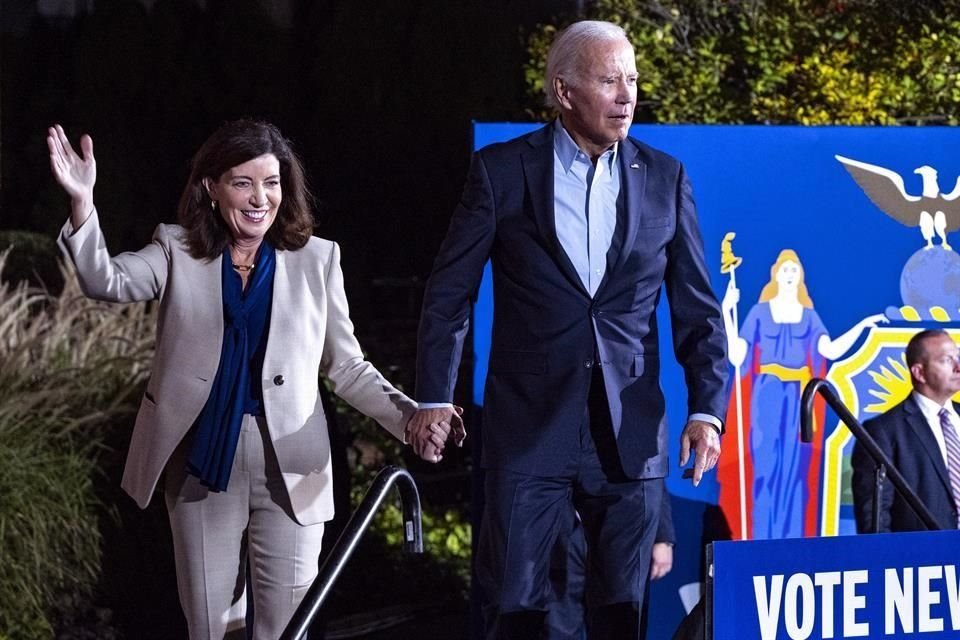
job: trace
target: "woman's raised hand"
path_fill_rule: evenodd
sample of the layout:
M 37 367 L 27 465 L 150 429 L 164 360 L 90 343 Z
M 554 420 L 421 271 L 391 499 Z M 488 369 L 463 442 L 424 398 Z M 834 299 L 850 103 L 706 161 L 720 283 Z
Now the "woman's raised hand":
M 96 162 L 94 157 L 92 139 L 87 135 L 83 135 L 80 140 L 81 156 L 73 149 L 63 129 L 59 124 L 48 129 L 47 141 L 52 172 L 57 181 L 70 197 L 73 211 L 73 227 L 79 227 L 93 210 L 93 190 L 96 180 Z

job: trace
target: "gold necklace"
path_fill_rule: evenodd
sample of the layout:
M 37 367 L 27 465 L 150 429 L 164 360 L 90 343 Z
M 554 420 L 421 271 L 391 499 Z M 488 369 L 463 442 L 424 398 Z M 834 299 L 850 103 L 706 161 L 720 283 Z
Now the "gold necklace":
M 236 270 L 243 272 L 248 272 L 254 269 L 256 265 L 254 264 L 234 264 L 233 267 Z

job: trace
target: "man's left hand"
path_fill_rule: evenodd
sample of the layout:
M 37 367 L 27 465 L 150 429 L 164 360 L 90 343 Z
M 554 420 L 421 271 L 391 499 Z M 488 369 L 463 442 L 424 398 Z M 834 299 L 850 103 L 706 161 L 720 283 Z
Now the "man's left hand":
M 680 467 L 685 466 L 690 458 L 691 448 L 694 454 L 694 463 L 692 480 L 694 486 L 698 486 L 702 478 L 704 472 L 711 470 L 716 466 L 721 452 L 720 438 L 716 428 L 708 422 L 697 420 L 690 420 L 685 427 L 681 436 Z
M 671 571 L 673 562 L 673 545 L 665 542 L 658 542 L 653 545 L 651 561 L 650 576 L 650 580 L 657 580 L 661 578 Z

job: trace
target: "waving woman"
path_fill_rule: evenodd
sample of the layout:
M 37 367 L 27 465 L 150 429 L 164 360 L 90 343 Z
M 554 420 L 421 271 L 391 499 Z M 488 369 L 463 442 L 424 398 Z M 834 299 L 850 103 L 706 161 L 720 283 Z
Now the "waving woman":
M 91 138 L 83 135 L 80 154 L 76 153 L 59 125 L 48 130 L 51 171 L 71 199 L 72 212 L 59 237 L 60 247 L 76 267 L 82 289 L 89 297 L 114 302 L 160 300 L 156 353 L 131 440 L 121 486 L 145 508 L 161 478 L 174 539 L 179 593 L 192 639 L 245 637 L 245 575 L 248 564 L 255 611 L 253 638 L 277 639 L 315 576 L 324 523 L 333 516 L 331 465 L 327 427 L 319 395 L 318 374 L 326 377 L 337 394 L 400 439 L 416 404 L 393 386 L 364 358 L 348 314 L 338 244 L 312 236 L 313 222 L 302 166 L 287 140 L 270 124 L 240 119 L 222 126 L 197 150 L 178 209 L 179 225 L 159 225 L 151 243 L 138 251 L 109 255 L 93 200 L 96 169 Z M 430 444 L 420 451 L 428 460 L 438 460 L 450 425 L 434 425 Z

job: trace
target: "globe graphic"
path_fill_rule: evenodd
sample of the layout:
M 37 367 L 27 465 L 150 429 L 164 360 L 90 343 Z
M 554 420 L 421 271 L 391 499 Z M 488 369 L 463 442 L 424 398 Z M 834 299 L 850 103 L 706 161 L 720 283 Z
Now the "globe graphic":
M 939 246 L 927 249 L 920 249 L 908 259 L 901 274 L 900 291 L 903 303 L 913 307 L 922 314 L 935 306 L 942 307 L 952 316 L 960 310 L 960 255 L 952 250 L 945 250 Z

